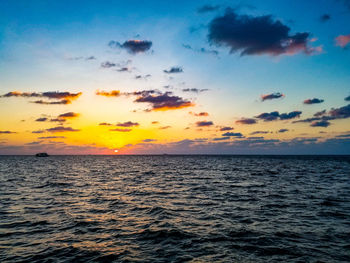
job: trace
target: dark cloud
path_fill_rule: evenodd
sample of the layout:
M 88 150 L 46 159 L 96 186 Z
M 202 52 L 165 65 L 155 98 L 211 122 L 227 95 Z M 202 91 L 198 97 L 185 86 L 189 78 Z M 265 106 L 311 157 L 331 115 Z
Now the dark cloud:
M 99 123 L 100 126 L 111 126 L 112 124 L 104 122 L 103 123 Z
M 326 114 L 326 110 L 322 110 L 322 111 L 317 112 L 312 116 L 318 117 L 322 116 Z
M 54 101 L 54 102 L 39 100 L 35 100 L 37 101 L 31 101 L 31 103 L 46 105 L 64 105 L 69 104 L 72 102 L 68 100 L 66 100 Z
M 139 123 L 135 122 L 127 121 L 128 122 L 120 123 L 116 124 L 116 126 L 123 127 L 134 127 L 139 126 Z
M 0 131 L 0 134 L 15 134 L 16 132 L 6 130 L 4 131 Z
M 322 121 L 315 121 L 310 124 L 311 127 L 328 127 L 330 124 L 330 122 L 325 120 L 320 120 Z
M 322 22 L 326 22 L 330 20 L 331 18 L 332 17 L 328 14 L 324 14 L 320 17 L 320 21 Z
M 344 106 L 339 108 L 334 108 L 329 111 L 329 115 L 334 118 L 339 119 L 349 118 L 350 116 L 350 104 L 346 105 L 348 106 Z
M 295 118 L 300 117 L 300 115 L 303 113 L 300 111 L 292 111 L 294 112 L 280 114 L 280 120 L 287 120 Z
M 151 48 L 152 44 L 152 42 L 151 41 L 143 40 L 130 40 L 126 41 L 122 44 L 116 41 L 113 41 L 113 40 L 109 42 L 108 46 L 112 48 L 122 48 L 126 50 L 130 53 L 132 54 L 143 53 L 147 51 Z
M 274 93 L 261 95 L 261 99 L 262 101 L 276 99 L 286 96 L 284 94 L 277 92 L 278 93 Z
M 197 113 L 191 112 L 188 113 L 197 117 L 204 117 L 209 116 L 209 113 L 205 112 L 203 112 Z
M 344 99 L 346 101 L 350 101 L 350 96 L 349 96 Z
M 255 132 L 251 132 L 250 135 L 263 134 L 267 134 L 271 132 L 267 131 L 253 131 Z
M 305 102 L 302 103 L 307 104 L 317 104 L 322 103 L 325 101 L 322 99 L 315 98 L 311 99 L 307 99 L 303 101 Z
M 59 101 L 53 101 L 55 102 L 49 101 L 45 101 L 41 100 L 33 101 L 33 103 L 40 104 L 50 105 L 51 104 L 70 104 L 72 100 L 74 100 L 78 98 L 82 93 L 80 92 L 76 93 L 64 92 L 60 92 L 56 91 L 52 92 L 44 92 L 40 93 L 32 92 L 33 93 L 27 92 L 22 92 L 14 91 L 8 93 L 1 96 L 0 97 L 6 98 L 9 97 L 43 97 L 49 99 L 55 99 Z
M 228 136 L 224 137 L 213 138 L 213 141 L 221 141 L 230 139 L 230 137 Z
M 76 132 L 80 131 L 79 129 L 75 129 L 71 127 L 68 127 L 59 126 L 51 128 L 50 128 L 46 130 L 46 131 L 54 133 L 57 132 Z
M 57 117 L 63 119 L 71 118 L 75 118 L 79 116 L 80 114 L 72 112 L 66 112 L 68 113 L 61 114 Z
M 219 9 L 221 7 L 218 5 L 212 5 L 206 4 L 208 5 L 204 5 L 198 8 L 197 11 L 199 13 L 206 13 L 215 11 Z
M 231 53 L 240 52 L 241 56 L 246 55 L 260 55 L 264 54 L 276 56 L 284 54 L 288 54 L 290 55 L 302 52 L 309 54 L 313 53 L 314 49 L 308 46 L 308 39 L 311 34 L 304 32 L 291 35 L 290 32 L 290 28 L 278 20 L 274 21 L 271 15 L 261 16 L 238 15 L 231 9 L 227 9 L 225 15 L 216 17 L 209 23 L 209 31 L 208 38 L 211 43 L 219 45 L 223 45 L 229 47 Z
M 231 132 L 227 132 L 223 134 L 222 135 L 222 136 L 227 137 L 235 137 L 242 138 L 245 137 L 241 134 L 243 133 L 235 133 Z
M 42 117 L 35 120 L 37 122 L 44 122 L 48 120 L 48 118 L 44 117 Z
M 212 126 L 214 123 L 211 121 L 199 121 L 197 122 L 196 123 L 197 127 L 205 127 Z
M 299 117 L 300 116 L 302 112 L 300 111 L 292 111 L 294 112 L 280 114 L 278 111 L 274 111 L 274 112 L 267 113 L 263 113 L 255 117 L 261 119 L 265 121 L 269 121 L 280 120 L 287 120 Z
M 194 106 L 194 103 L 177 96 L 173 96 L 172 97 L 171 92 L 167 92 L 155 95 L 152 95 L 153 91 L 151 89 L 152 93 L 149 91 L 144 91 L 138 94 L 138 96 L 134 102 L 141 103 L 148 103 L 152 105 L 152 108 L 146 111 L 157 110 L 166 110 L 179 109 L 187 107 Z
M 119 90 L 113 90 L 108 92 L 106 91 L 96 91 L 96 93 L 94 94 L 107 97 L 117 97 L 121 95 L 121 94 Z
M 187 89 L 182 89 L 183 92 L 187 92 L 200 93 L 206 91 L 208 91 L 208 89 L 204 89 L 190 88 L 185 88 Z
M 110 129 L 110 131 L 125 132 L 129 132 L 133 130 L 131 129 L 124 129 L 116 128 L 114 129 Z
M 227 131 L 234 130 L 234 128 L 233 127 L 229 127 L 228 126 L 220 128 L 220 131 Z
M 258 122 L 254 119 L 252 118 L 243 118 L 241 119 L 236 121 L 235 123 L 238 124 L 248 124 L 246 125 L 255 124 Z
M 290 130 L 288 129 L 281 129 L 277 132 L 280 133 L 288 132 Z
M 181 73 L 183 72 L 183 69 L 180 67 L 172 67 L 168 70 L 163 70 L 163 72 L 168 74 Z

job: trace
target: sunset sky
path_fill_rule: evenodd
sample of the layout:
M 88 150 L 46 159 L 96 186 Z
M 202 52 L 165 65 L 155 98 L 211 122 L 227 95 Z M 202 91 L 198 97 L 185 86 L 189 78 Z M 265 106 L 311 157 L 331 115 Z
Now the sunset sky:
M 350 154 L 350 0 L 313 0 L 182 1 L 17 1 L 0 1 L 0 154 L 34 154 L 38 152 L 53 154 L 314 154 Z

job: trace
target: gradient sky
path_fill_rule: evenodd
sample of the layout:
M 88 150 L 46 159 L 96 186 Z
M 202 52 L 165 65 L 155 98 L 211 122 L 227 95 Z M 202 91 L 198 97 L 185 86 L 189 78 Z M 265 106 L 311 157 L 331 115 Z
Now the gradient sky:
M 46 151 L 50 154 L 246 154 L 350 154 L 350 27 L 350 1 L 346 0 L 181 1 L 22 1 L 2 0 L 0 7 L 0 154 L 33 154 Z

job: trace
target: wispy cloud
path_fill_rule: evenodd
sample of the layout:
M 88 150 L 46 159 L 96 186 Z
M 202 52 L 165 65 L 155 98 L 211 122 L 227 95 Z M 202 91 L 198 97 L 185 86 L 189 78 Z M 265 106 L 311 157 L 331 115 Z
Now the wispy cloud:
M 113 129 L 110 129 L 110 131 L 125 132 L 129 132 L 133 130 L 131 129 L 126 129 L 117 128 Z
M 120 123 L 116 124 L 116 126 L 123 127 L 134 127 L 139 126 L 139 123 L 135 122 L 127 121 L 128 122 Z
M 204 5 L 198 8 L 197 11 L 197 12 L 203 14 L 201 13 L 206 13 L 215 11 L 219 9 L 221 7 L 218 5 L 212 5 L 206 4 L 208 5 Z

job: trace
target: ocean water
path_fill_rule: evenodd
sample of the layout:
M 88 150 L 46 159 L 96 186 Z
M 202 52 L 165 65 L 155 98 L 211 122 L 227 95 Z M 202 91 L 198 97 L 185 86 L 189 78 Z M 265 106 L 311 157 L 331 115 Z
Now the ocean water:
M 350 262 L 350 157 L 309 157 L 237 156 L 52 156 L 48 158 L 39 158 L 28 156 L 0 156 L 0 262 Z

